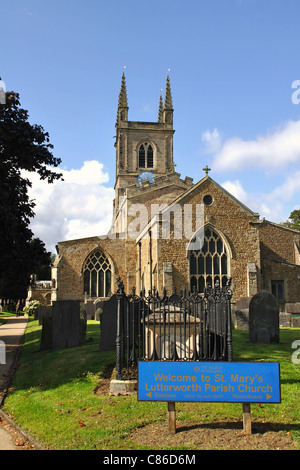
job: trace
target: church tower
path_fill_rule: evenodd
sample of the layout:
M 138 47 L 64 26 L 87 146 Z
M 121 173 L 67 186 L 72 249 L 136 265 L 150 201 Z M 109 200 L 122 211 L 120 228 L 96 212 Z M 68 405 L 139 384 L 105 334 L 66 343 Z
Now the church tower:
M 165 97 L 164 102 L 161 94 L 160 96 L 158 110 L 158 118 L 157 122 L 128 121 L 128 106 L 125 73 L 123 72 L 119 97 L 116 124 L 116 139 L 115 143 L 116 155 L 115 207 L 117 210 L 119 198 L 125 195 L 126 188 L 133 185 L 140 186 L 142 181 L 147 178 L 152 183 L 155 177 L 167 175 L 174 171 L 173 152 L 173 136 L 174 132 L 173 125 L 173 107 L 169 74 L 166 80 Z

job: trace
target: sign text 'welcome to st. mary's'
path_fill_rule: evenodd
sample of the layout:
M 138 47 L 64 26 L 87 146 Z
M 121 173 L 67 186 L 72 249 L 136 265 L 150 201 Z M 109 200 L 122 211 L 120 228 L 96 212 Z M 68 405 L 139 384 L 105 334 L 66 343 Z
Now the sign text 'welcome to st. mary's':
M 222 362 L 169 362 L 151 361 L 147 362 L 140 361 L 138 375 L 138 401 L 183 401 L 216 402 L 263 403 L 280 403 L 280 378 L 279 363 L 244 363 Z

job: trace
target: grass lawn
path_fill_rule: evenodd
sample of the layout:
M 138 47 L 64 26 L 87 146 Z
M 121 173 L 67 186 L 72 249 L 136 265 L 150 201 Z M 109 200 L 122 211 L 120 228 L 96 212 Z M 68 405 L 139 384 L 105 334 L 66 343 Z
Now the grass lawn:
M 5 323 L 6 323 L 6 321 L 5 317 L 11 316 L 15 316 L 17 314 L 9 312 L 3 312 L 3 310 L 0 314 L 0 326 Z
M 26 431 L 43 446 L 48 449 L 97 449 L 108 450 L 121 449 L 125 450 L 140 449 L 196 449 L 200 446 L 192 439 L 182 440 L 185 430 L 199 432 L 205 427 L 207 439 L 206 449 L 213 449 L 223 448 L 219 441 L 213 442 L 208 438 L 217 427 L 223 427 L 224 434 L 234 431 L 240 435 L 242 427 L 242 404 L 208 403 L 176 403 L 176 422 L 185 428 L 172 439 L 168 441 L 167 404 L 156 402 L 138 402 L 136 396 L 116 397 L 109 396 L 106 388 L 101 391 L 99 384 L 104 383 L 106 370 L 115 360 L 115 352 L 99 353 L 99 322 L 89 321 L 87 327 L 87 343 L 79 347 L 56 352 L 39 351 L 41 328 L 36 320 L 30 319 L 27 328 L 20 366 L 17 370 L 10 392 L 5 401 L 3 409 Z M 279 361 L 281 370 L 281 386 L 282 404 L 251 405 L 251 413 L 252 421 L 266 430 L 271 429 L 279 436 L 289 436 L 296 444 L 296 448 L 300 449 L 300 365 L 292 364 L 292 342 L 300 339 L 300 329 L 280 329 L 280 344 L 266 346 L 249 343 L 246 331 L 233 331 L 234 361 Z M 253 437 L 257 440 L 249 443 L 250 449 L 263 434 L 259 434 Z

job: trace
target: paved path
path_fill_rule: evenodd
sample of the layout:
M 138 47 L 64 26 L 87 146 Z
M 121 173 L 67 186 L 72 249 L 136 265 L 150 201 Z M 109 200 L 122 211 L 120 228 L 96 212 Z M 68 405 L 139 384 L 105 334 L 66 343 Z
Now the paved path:
M 6 390 L 9 386 L 14 373 L 19 350 L 22 344 L 24 334 L 26 329 L 28 318 L 24 316 L 25 317 L 7 317 L 6 323 L 0 326 L 0 404 L 5 397 Z M 4 421 L 0 414 L 0 450 L 20 450 L 25 447 L 15 445 L 15 436 L 10 425 Z

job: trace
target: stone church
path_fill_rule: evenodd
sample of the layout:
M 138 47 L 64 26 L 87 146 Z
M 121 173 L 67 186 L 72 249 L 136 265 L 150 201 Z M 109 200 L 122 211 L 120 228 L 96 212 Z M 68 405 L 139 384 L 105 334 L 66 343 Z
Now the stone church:
M 52 300 L 77 299 L 87 302 L 106 298 L 116 291 L 116 277 L 121 278 L 128 294 L 134 285 L 137 292 L 154 288 L 161 292 L 164 287 L 171 293 L 174 286 L 178 292 L 182 289 L 203 291 L 206 284 L 214 286 L 218 282 L 223 286 L 228 278 L 232 278 L 233 302 L 253 295 L 261 289 L 271 292 L 278 300 L 283 310 L 286 303 L 300 301 L 300 233 L 260 218 L 257 214 L 235 198 L 209 176 L 209 168 L 204 168 L 204 177 L 196 183 L 189 177 L 182 178 L 175 170 L 173 155 L 173 106 L 169 76 L 167 76 L 164 100 L 160 95 L 157 122 L 129 121 L 128 116 L 128 107 L 125 76 L 123 72 L 117 111 L 115 148 L 116 154 L 116 174 L 113 224 L 107 235 L 58 242 L 57 257 L 52 269 Z

